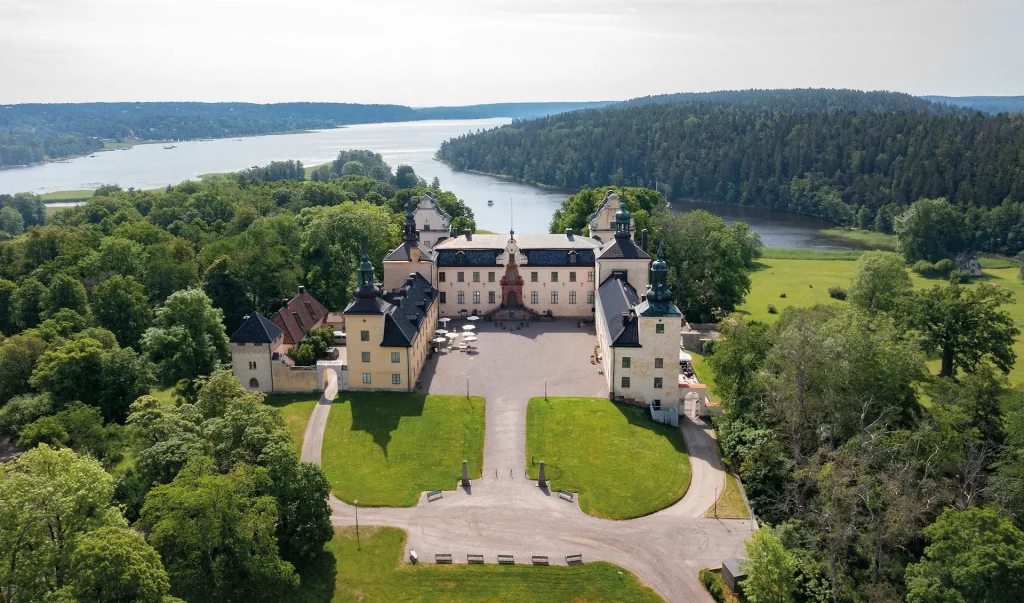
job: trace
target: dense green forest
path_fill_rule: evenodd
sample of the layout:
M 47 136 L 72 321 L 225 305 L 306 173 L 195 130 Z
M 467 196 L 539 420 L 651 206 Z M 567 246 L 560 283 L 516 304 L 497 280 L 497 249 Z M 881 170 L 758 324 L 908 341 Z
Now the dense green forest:
M 656 188 L 671 199 L 691 198 L 820 216 L 841 224 L 893 233 L 895 217 L 919 198 L 946 198 L 963 215 L 968 248 L 1012 255 L 1024 250 L 1024 117 L 1019 114 L 986 115 L 979 112 L 862 109 L 880 104 L 872 94 L 847 92 L 838 96 L 832 91 L 792 91 L 788 94 L 753 91 L 740 101 L 653 103 L 572 112 L 513 124 L 447 141 L 437 156 L 457 169 L 480 171 L 574 190 L 603 184 Z M 920 102 L 904 95 L 893 95 L 896 104 Z M 853 110 L 844 109 L 843 98 L 858 99 Z
M 831 110 L 860 112 L 873 111 L 915 111 L 931 113 L 952 113 L 958 110 L 954 107 L 933 103 L 927 100 L 904 93 L 884 91 L 863 91 L 848 89 L 751 89 L 741 90 L 665 94 L 637 98 L 626 101 L 621 105 L 700 103 L 726 103 L 743 109 L 761 111 L 826 111 Z
M 259 394 L 246 392 L 229 369 L 228 336 L 253 309 L 269 315 L 302 284 L 333 311 L 343 309 L 351 295 L 364 235 L 378 270 L 385 252 L 398 244 L 405 208 L 427 190 L 408 165 L 392 170 L 370 151 L 340 153 L 338 162 L 350 172 L 360 163 L 362 174 L 325 172 L 320 182 L 305 181 L 301 162 L 287 161 L 149 192 L 103 186 L 84 204 L 46 217 L 41 199 L 33 194 L 0 195 L 0 224 L 6 228 L 0 241 L 0 447 L 8 440 L 26 450 L 17 459 L 0 464 L 0 597 L 5 603 L 120 601 L 157 603 L 297 600 L 300 575 L 334 575 L 323 546 L 332 537 L 327 480 L 318 466 L 299 462 L 282 415 Z M 461 227 L 475 229 L 472 212 L 450 192 L 434 189 L 432 194 Z

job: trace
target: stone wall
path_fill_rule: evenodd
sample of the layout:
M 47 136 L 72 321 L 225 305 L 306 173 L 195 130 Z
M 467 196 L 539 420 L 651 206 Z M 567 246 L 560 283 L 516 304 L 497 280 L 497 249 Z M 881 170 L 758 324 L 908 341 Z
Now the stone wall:
M 321 391 L 319 371 L 316 366 L 301 367 L 297 366 L 290 366 L 285 362 L 280 360 L 272 362 L 274 393 L 308 393 Z

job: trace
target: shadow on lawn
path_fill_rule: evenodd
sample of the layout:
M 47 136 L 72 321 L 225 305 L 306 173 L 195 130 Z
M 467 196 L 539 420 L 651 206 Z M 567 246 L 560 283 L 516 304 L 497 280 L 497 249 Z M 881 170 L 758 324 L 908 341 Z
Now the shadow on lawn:
M 372 436 L 374 443 L 378 445 L 386 457 L 388 445 L 391 439 L 391 433 L 397 429 L 402 418 L 422 415 L 426 397 L 424 394 L 413 394 L 403 393 L 398 395 L 380 393 L 376 394 L 355 394 L 350 399 L 352 418 L 352 430 L 364 431 Z
M 628 421 L 630 425 L 654 432 L 666 438 L 670 441 L 677 452 L 688 453 L 681 431 L 678 428 L 656 422 L 651 418 L 648 409 L 619 403 L 614 403 L 615 408 L 620 411 Z M 680 417 L 681 422 L 685 417 Z
M 336 588 L 337 572 L 337 561 L 335 555 L 330 550 L 325 550 L 313 559 L 299 572 L 301 581 L 298 594 L 294 600 L 303 603 L 329 603 L 333 600 Z

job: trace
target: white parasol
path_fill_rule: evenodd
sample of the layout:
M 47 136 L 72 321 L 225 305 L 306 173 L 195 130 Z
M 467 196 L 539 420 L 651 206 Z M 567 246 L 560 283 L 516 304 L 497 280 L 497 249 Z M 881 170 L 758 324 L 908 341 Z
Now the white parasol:
M 446 337 L 453 340 L 459 337 L 459 333 L 451 332 L 446 334 Z
M 474 316 L 470 316 L 465 320 L 472 321 L 476 322 L 474 321 L 480 320 L 480 317 L 476 315 L 472 315 Z
M 437 337 L 432 340 L 433 342 L 438 343 L 444 343 L 448 341 L 446 337 Z
M 446 317 L 442 318 L 440 318 L 439 321 L 440 323 L 445 324 L 451 320 L 450 318 Z
M 448 333 L 448 331 L 444 329 L 437 329 L 436 331 L 435 329 L 435 334 L 442 335 L 444 335 Z
M 476 328 L 475 327 L 474 325 L 463 325 L 462 328 L 465 331 L 470 331 Z
M 463 337 L 463 341 L 470 342 L 479 340 L 477 339 L 479 338 L 473 335 L 467 335 Z

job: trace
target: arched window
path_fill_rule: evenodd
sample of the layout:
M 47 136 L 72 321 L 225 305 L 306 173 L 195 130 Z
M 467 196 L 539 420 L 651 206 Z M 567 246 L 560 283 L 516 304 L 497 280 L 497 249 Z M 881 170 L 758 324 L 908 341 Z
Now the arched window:
M 249 387 L 254 389 L 258 389 L 259 387 L 259 383 L 257 379 L 255 378 L 251 378 L 249 382 Z

